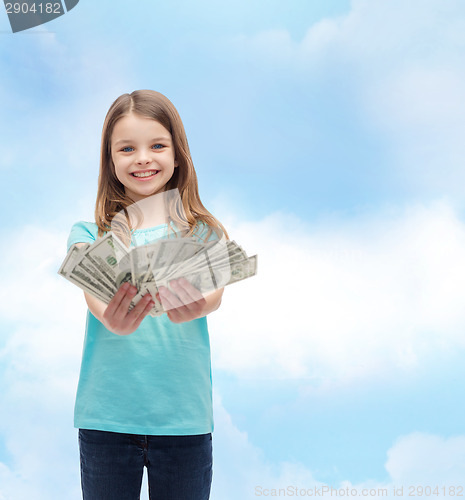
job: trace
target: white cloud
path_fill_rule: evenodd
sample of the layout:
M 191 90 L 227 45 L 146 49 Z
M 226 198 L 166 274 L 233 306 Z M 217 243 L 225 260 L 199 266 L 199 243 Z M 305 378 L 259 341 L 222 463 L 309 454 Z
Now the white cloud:
M 403 210 L 389 210 L 348 221 L 325 220 L 311 228 L 299 219 L 276 213 L 260 221 L 241 223 L 221 216 L 231 236 L 251 254 L 258 253 L 258 273 L 256 277 L 233 285 L 225 290 L 220 310 L 209 318 L 215 368 L 231 372 L 237 377 L 307 377 L 325 380 L 347 381 L 354 377 L 368 377 L 394 369 L 404 373 L 410 369 L 427 368 L 433 357 L 464 346 L 465 312 L 463 308 L 463 285 L 465 281 L 465 227 L 445 200 L 427 206 L 419 204 L 407 207 Z
M 216 428 L 214 438 L 214 448 L 216 457 L 212 497 L 224 500 L 249 499 L 274 496 L 279 497 L 296 496 L 309 498 L 319 496 L 330 498 L 342 496 L 353 498 L 395 498 L 394 489 L 399 494 L 402 488 L 404 499 L 414 492 L 416 496 L 433 496 L 441 498 L 452 496 L 448 494 L 449 487 L 455 487 L 455 494 L 459 493 L 458 486 L 462 485 L 465 474 L 465 436 L 457 436 L 446 439 L 440 436 L 416 432 L 400 437 L 387 452 L 388 459 L 386 463 L 387 479 L 383 482 L 368 479 L 358 483 L 346 480 L 335 483 L 321 482 L 304 464 L 297 462 L 270 463 L 259 449 L 250 442 L 247 433 L 239 431 L 222 405 L 221 398 L 216 395 L 215 402 Z M 438 495 L 429 495 L 426 486 L 433 488 L 438 485 Z M 421 493 L 416 487 L 424 488 Z M 446 494 L 440 489 L 445 486 Z
M 231 500 L 256 498 L 256 492 L 266 489 L 284 487 L 288 485 L 308 485 L 321 484 L 314 479 L 312 474 L 303 464 L 286 462 L 275 464 L 268 462 L 262 451 L 249 441 L 247 433 L 239 430 L 235 425 L 224 407 L 220 396 L 216 393 L 214 397 L 215 427 L 213 446 L 214 450 L 214 477 L 212 487 L 212 497 L 224 500 Z
M 13 238 L 14 243 L 3 248 L 2 269 L 5 284 L 1 292 L 0 316 L 2 320 L 2 341 L 0 351 L 0 406 L 3 410 L 0 414 L 1 439 L 7 453 L 0 467 L 0 496 L 9 500 L 67 498 L 71 500 L 80 498 L 79 487 L 79 461 L 77 449 L 77 434 L 73 426 L 72 414 L 82 346 L 85 317 L 85 304 L 81 291 L 74 288 L 56 274 L 59 266 L 66 252 L 66 234 L 42 228 L 22 227 Z
M 462 332 L 465 321 L 461 297 L 465 275 L 465 228 L 445 201 L 428 206 L 419 205 L 368 216 L 349 222 L 326 220 L 310 228 L 297 218 L 276 213 L 261 221 L 241 223 L 221 216 L 232 236 L 250 253 L 259 253 L 258 276 L 227 288 L 220 310 L 209 317 L 214 365 L 239 377 L 316 377 L 323 381 L 350 381 L 350 376 L 370 377 L 394 367 L 401 372 L 427 365 L 433 356 L 448 355 L 449 351 L 463 348 Z M 48 228 L 20 227 L 4 250 L 1 275 L 8 286 L 1 289 L 0 310 L 3 328 L 0 352 L 0 407 L 9 409 L 0 413 L 0 426 L 6 453 L 0 460 L 0 498 L 34 498 L 38 500 L 65 497 L 79 498 L 79 471 L 76 433 L 72 426 L 72 411 L 83 339 L 85 305 L 82 292 L 55 274 L 64 256 L 66 234 Z M 303 463 L 269 463 L 261 450 L 251 444 L 246 433 L 238 430 L 217 397 L 215 442 L 216 450 L 215 486 L 219 498 L 244 498 L 257 486 L 320 484 Z M 431 450 L 430 456 L 452 456 L 458 472 L 463 462 L 458 453 L 460 441 L 413 437 L 403 438 L 390 450 L 386 467 L 394 481 L 416 478 L 415 459 L 414 449 Z M 437 466 L 424 460 L 417 468 L 423 472 Z M 227 491 L 241 491 L 235 497 Z M 442 455 L 434 447 L 443 449 Z
M 369 130 L 378 132 L 392 159 L 392 171 L 407 187 L 416 186 L 428 190 L 446 189 L 455 194 L 463 195 L 465 182 L 462 165 L 465 157 L 464 135 L 465 131 L 465 65 L 462 55 L 465 45 L 465 9 L 461 1 L 417 0 L 406 2 L 399 0 L 354 0 L 349 13 L 338 18 L 324 19 L 309 27 L 302 40 L 294 40 L 286 29 L 262 31 L 253 35 L 241 35 L 231 39 L 228 49 L 239 53 L 253 68 L 257 68 L 270 79 L 270 70 L 278 79 L 283 76 L 305 82 L 312 90 L 304 99 L 309 99 L 313 93 L 331 96 L 335 88 L 344 90 L 344 98 L 357 115 L 355 121 L 363 124 Z
M 130 49 L 122 44 L 118 48 L 118 57 L 126 61 L 126 71 L 122 72 L 114 62 L 116 49 L 108 40 L 96 38 L 79 40 L 68 39 L 67 35 L 51 32 L 43 25 L 27 35 L 7 38 L 7 43 L 0 50 L 0 65 L 5 76 L 0 84 L 0 96 L 5 96 L 4 119 L 0 125 L 1 136 L 9 140 L 0 168 L 7 170 L 20 164 L 26 168 L 46 167 L 45 174 L 50 176 L 51 184 L 56 183 L 57 175 L 63 176 L 64 171 L 72 179 L 91 171 L 93 180 L 97 178 L 100 138 L 105 115 L 112 102 L 121 94 L 134 86 L 134 73 L 131 69 Z M 29 151 L 34 150 L 34 164 L 24 161 L 25 143 Z
M 391 477 L 393 482 L 400 485 L 421 485 L 456 486 L 463 485 L 463 480 L 465 476 L 465 435 L 460 435 L 447 438 L 440 436 L 417 432 L 399 438 L 392 448 L 388 452 L 388 459 L 385 466 Z

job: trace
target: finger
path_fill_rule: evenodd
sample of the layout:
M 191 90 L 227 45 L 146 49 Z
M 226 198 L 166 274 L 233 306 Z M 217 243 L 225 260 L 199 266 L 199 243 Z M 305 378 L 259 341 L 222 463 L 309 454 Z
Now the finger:
M 183 322 L 184 318 L 182 314 L 179 311 L 179 309 L 172 309 L 167 312 L 167 314 L 168 318 L 174 323 L 179 323 Z
M 115 312 L 115 317 L 123 321 L 129 313 L 129 308 L 132 301 L 137 293 L 137 288 L 131 285 L 127 290 Z
M 134 307 L 128 314 L 128 318 L 129 318 L 133 321 L 137 319 L 138 317 L 146 307 L 148 303 L 152 300 L 150 293 L 146 293 L 138 302 Z
M 142 298 L 137 304 L 131 311 L 128 316 L 130 320 L 134 325 L 138 326 L 144 318 L 151 310 L 154 304 L 154 302 L 149 292 L 142 297 Z
M 180 301 L 177 296 L 173 294 L 170 290 L 165 287 L 160 287 L 159 292 L 160 298 L 164 309 L 166 310 L 183 307 L 183 305 Z
M 170 284 L 178 296 L 181 302 L 186 306 L 187 310 L 192 311 L 197 311 L 206 301 L 203 297 L 201 293 L 186 280 L 171 281 Z
M 138 328 L 143 319 L 149 314 L 152 309 L 154 305 L 154 302 L 150 300 L 146 307 L 138 318 L 136 322 L 135 323 L 135 327 Z
M 130 286 L 130 283 L 126 282 L 118 289 L 114 296 L 109 303 L 105 311 L 108 316 L 113 316 L 120 305 L 126 293 Z
M 188 308 L 188 304 L 189 304 L 194 301 L 193 300 L 189 293 L 179 284 L 175 281 L 172 281 L 169 283 L 172 289 L 175 292 L 178 302 L 187 308 Z
M 170 284 L 183 303 L 186 304 L 191 302 L 200 301 L 203 299 L 202 293 L 196 288 L 185 278 L 179 278 L 181 279 L 171 281 Z

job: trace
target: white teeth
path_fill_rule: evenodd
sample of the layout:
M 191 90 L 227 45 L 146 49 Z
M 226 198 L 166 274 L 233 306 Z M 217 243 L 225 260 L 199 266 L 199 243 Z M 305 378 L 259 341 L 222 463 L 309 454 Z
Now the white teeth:
M 155 171 L 151 171 L 140 173 L 133 173 L 132 175 L 136 177 L 147 177 L 155 174 L 159 171 L 153 170 Z

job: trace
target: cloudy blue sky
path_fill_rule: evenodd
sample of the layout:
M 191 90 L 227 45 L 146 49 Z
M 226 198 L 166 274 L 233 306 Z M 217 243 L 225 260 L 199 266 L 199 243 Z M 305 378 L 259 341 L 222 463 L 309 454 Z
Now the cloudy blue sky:
M 313 488 L 350 488 L 352 497 L 381 496 L 384 487 L 392 497 L 394 488 L 421 496 L 413 487 L 438 487 L 438 495 L 458 496 L 465 488 L 465 436 L 463 391 L 465 344 L 465 57 L 465 4 L 458 0 L 331 0 L 249 1 L 177 0 L 162 2 L 81 1 L 71 12 L 43 26 L 12 35 L 5 10 L 0 6 L 0 131 L 3 215 L 0 317 L 0 500 L 76 500 L 80 498 L 77 440 L 72 415 L 84 332 L 85 306 L 82 292 L 55 274 L 65 254 L 68 233 L 75 220 L 93 220 L 101 129 L 106 111 L 117 95 L 144 87 L 160 91 L 172 100 L 184 121 L 204 203 L 226 226 L 231 237 L 260 259 L 257 277 L 227 288 L 221 308 L 210 316 L 215 411 L 213 500 L 246 500 L 269 495 L 290 496 L 293 487 L 308 497 Z

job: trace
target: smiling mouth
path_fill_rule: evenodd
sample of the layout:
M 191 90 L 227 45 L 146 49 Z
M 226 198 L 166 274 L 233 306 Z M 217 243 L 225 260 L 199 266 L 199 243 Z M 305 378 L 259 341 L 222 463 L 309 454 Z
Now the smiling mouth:
M 151 171 L 139 172 L 134 172 L 129 175 L 133 175 L 131 176 L 138 178 L 143 178 L 150 177 L 155 175 L 160 171 L 156 170 L 149 170 Z

